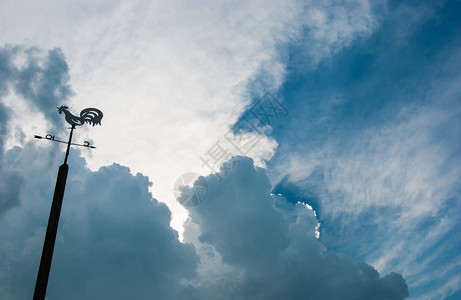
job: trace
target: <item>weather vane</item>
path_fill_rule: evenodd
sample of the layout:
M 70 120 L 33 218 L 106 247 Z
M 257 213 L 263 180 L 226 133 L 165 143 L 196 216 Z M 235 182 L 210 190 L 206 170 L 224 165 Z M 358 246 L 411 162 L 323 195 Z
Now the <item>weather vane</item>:
M 63 141 L 55 139 L 55 135 L 48 134 L 44 137 L 37 135 L 34 136 L 34 138 L 39 139 L 45 139 L 50 140 L 56 142 L 64 143 L 68 144 L 64 164 L 66 164 L 69 153 L 70 145 L 81 146 L 91 148 L 95 148 L 94 146 L 90 145 L 90 141 L 86 141 L 82 144 L 71 143 L 73 132 L 76 126 L 80 126 L 87 123 L 93 126 L 97 125 L 97 124 L 101 125 L 101 121 L 103 117 L 103 113 L 99 109 L 93 108 L 86 108 L 81 111 L 80 116 L 76 116 L 69 112 L 67 106 L 64 105 L 57 108 L 59 114 L 64 113 L 65 119 L 71 126 L 71 130 L 69 140 L 68 142 Z
M 94 108 L 87 108 L 82 110 L 80 114 L 80 117 L 78 117 L 69 112 L 67 106 L 62 106 L 58 108 L 58 113 L 61 114 L 64 112 L 65 115 L 65 119 L 70 125 L 77 126 L 83 125 L 84 123 L 88 123 L 93 125 L 94 126 L 98 124 L 101 125 L 101 120 L 103 116 L 102 112 L 98 109 Z
M 44 300 L 45 298 L 52 258 L 56 237 L 60 215 L 67 177 L 69 167 L 67 161 L 71 145 L 80 146 L 91 148 L 96 148 L 86 141 L 82 144 L 72 143 L 72 139 L 73 131 L 76 126 L 80 126 L 87 123 L 93 126 L 100 124 L 104 114 L 98 109 L 94 108 L 86 108 L 81 111 L 80 116 L 76 116 L 69 112 L 67 106 L 62 106 L 57 108 L 59 114 L 64 113 L 65 119 L 71 126 L 70 136 L 67 142 L 55 139 L 54 135 L 48 134 L 44 137 L 36 135 L 33 138 L 41 139 L 45 139 L 56 142 L 66 143 L 67 147 L 64 162 L 59 168 L 55 189 L 48 222 L 43 249 L 33 297 L 34 300 Z

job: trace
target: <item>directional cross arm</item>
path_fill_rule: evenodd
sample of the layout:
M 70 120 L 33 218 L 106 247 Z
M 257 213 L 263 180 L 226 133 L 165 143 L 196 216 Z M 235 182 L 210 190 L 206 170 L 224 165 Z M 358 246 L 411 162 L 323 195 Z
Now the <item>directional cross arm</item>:
M 39 139 L 46 139 L 52 141 L 61 143 L 68 144 L 68 142 L 55 139 L 53 135 L 47 134 L 45 137 L 37 135 L 34 135 L 34 138 Z M 75 143 L 70 143 L 70 145 L 79 146 L 95 149 L 96 147 L 91 145 L 88 140 L 83 142 L 85 143 L 81 144 Z

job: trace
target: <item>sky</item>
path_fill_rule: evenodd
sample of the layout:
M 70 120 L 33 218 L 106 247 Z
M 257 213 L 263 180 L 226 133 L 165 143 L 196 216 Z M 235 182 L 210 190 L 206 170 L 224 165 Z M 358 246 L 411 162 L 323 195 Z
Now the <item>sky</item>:
M 458 217 L 461 212 L 461 136 L 461 55 L 460 1 L 213 1 L 48 1 L 0 1 L 0 299 L 28 299 L 32 297 L 57 171 L 64 158 L 65 146 L 32 137 L 49 134 L 66 141 L 69 126 L 56 108 L 66 104 L 74 115 L 91 106 L 105 113 L 101 125 L 76 127 L 73 142 L 89 141 L 97 149 L 71 148 L 68 179 L 46 299 L 457 299 L 461 299 L 461 225 Z

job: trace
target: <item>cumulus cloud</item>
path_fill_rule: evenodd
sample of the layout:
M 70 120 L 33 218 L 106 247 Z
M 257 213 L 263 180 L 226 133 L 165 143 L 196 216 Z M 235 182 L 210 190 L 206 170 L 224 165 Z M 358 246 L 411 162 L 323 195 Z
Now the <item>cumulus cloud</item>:
M 207 276 L 208 271 L 203 273 L 200 279 L 188 292 L 195 299 L 298 299 L 308 297 L 312 299 L 402 299 L 408 295 L 408 289 L 401 275 L 394 273 L 381 277 L 373 267 L 343 254 L 337 254 L 329 251 L 318 241 L 318 222 L 312 208 L 301 203 L 293 204 L 281 195 L 270 194 L 271 186 L 265 170 L 254 166 L 251 159 L 244 157 L 236 157 L 239 161 L 231 171 L 221 172 L 222 182 L 217 176 L 211 175 L 207 178 L 209 187 L 207 200 L 197 207 L 190 210 L 190 218 L 186 225 L 185 240 L 194 243 L 201 256 L 201 269 L 206 270 L 214 268 L 213 276 Z
M 4 152 L 3 150 L 4 146 L 4 142 L 8 132 L 7 130 L 7 126 L 9 118 L 9 112 L 7 107 L 0 101 L 0 176 L 2 179 L 0 183 L 0 219 L 4 212 L 13 206 L 18 205 L 19 201 L 18 196 L 22 181 L 20 177 L 16 173 L 4 168 L 4 163 L 3 158 Z M 0 87 L 0 98 L 4 91 L 0 85 Z
M 4 213 L 11 208 L 15 206 L 19 205 L 19 195 L 24 182 L 23 178 L 17 172 L 10 170 L 2 168 L 0 171 L 0 176 L 2 179 L 0 183 L 0 219 Z M 1 164 L 0 167 L 3 167 L 3 164 Z
M 179 292 L 183 287 L 181 279 L 194 277 L 198 259 L 192 245 L 179 243 L 177 233 L 169 225 L 171 214 L 166 205 L 155 201 L 147 189 L 151 184 L 142 174 L 131 175 L 129 169 L 116 164 L 92 172 L 87 169 L 84 160 L 75 155 L 70 161 L 70 170 L 47 294 L 50 299 L 148 299 L 154 297 L 165 299 L 179 299 Z M 22 172 L 27 186 L 20 195 L 21 205 L 9 211 L 0 222 L 0 298 L 5 299 L 27 299 L 32 296 L 54 184 L 56 166 L 53 150 L 33 148 L 30 144 L 24 148 L 15 147 L 6 154 L 12 162 L 10 167 Z M 40 160 L 39 164 L 34 161 L 34 167 L 28 167 L 32 160 Z
M 167 207 L 153 199 L 148 190 L 151 185 L 146 177 L 140 174 L 132 175 L 129 169 L 116 164 L 102 168 L 96 172 L 89 171 L 84 160 L 73 153 L 69 163 L 71 167 L 61 219 L 47 295 L 51 298 L 82 299 L 120 298 L 145 299 L 158 294 L 165 298 L 179 298 L 178 293 L 182 288 L 181 280 L 194 275 L 197 258 L 193 246 L 179 243 L 177 232 L 170 227 L 171 214 Z M 56 175 L 57 165 L 63 154 L 56 145 L 47 148 L 37 147 L 37 142 L 28 141 L 22 146 L 6 147 L 7 139 L 15 136 L 15 130 L 23 131 L 24 127 L 16 128 L 18 121 L 43 124 L 45 128 L 48 122 L 54 124 L 53 132 L 63 132 L 63 118 L 56 113 L 56 108 L 72 94 L 68 80 L 68 66 L 62 53 L 58 48 L 47 52 L 22 46 L 6 46 L 0 50 L 1 76 L 3 80 L 0 87 L 0 107 L 1 137 L 0 172 L 2 180 L 0 184 L 0 282 L 0 299 L 26 299 L 32 297 Z M 47 122 L 41 122 L 45 115 Z
M 49 298 L 84 299 L 116 298 L 148 299 L 154 296 L 165 299 L 297 299 L 308 296 L 314 299 L 336 298 L 353 299 L 403 299 L 408 293 L 406 283 L 399 274 L 391 273 L 381 278 L 373 267 L 345 255 L 329 252 L 318 240 L 318 221 L 313 210 L 302 203 L 292 204 L 281 195 L 270 195 L 271 185 L 264 169 L 255 167 L 252 158 L 237 157 L 235 166 L 220 174 L 207 176 L 209 193 L 204 204 L 191 211 L 186 227 L 185 243 L 179 242 L 178 233 L 170 227 L 171 214 L 167 207 L 153 198 L 149 191 L 151 184 L 147 178 L 140 174 L 133 175 L 128 168 L 115 164 L 91 171 L 78 151 L 73 149 L 69 163 L 71 167 L 65 197 L 48 290 Z M 31 141 L 20 146 L 2 148 L 2 195 L 0 225 L 0 297 L 8 299 L 27 299 L 32 295 L 60 156 L 64 154 L 56 146 L 41 148 Z M 36 49 L 4 47 L 9 73 L 4 72 L 15 94 L 7 95 L 9 87 L 4 85 L 0 119 L 3 125 L 2 144 L 14 129 L 9 125 L 16 114 L 3 103 L 12 106 L 7 97 L 20 96 L 25 103 L 35 107 L 40 114 L 53 110 L 61 98 L 70 95 L 66 62 L 60 50 L 52 50 L 45 56 L 36 56 Z
M 59 105 L 68 98 L 71 93 L 68 74 L 68 67 L 65 59 L 60 49 L 50 50 L 45 56 L 39 49 L 20 46 L 4 46 L 0 51 L 0 163 L 0 173 L 2 180 L 0 184 L 0 218 L 6 210 L 19 204 L 18 196 L 23 186 L 24 181 L 19 171 L 11 169 L 3 157 L 8 140 L 14 139 L 16 143 L 21 143 L 24 135 L 23 128 L 31 125 L 44 116 L 54 124 L 62 124 L 62 119 L 55 113 L 53 108 Z M 19 122 L 18 115 L 22 115 Z M 60 131 L 58 126 L 56 132 Z M 18 110 L 16 112 L 12 107 Z
M 230 299 L 295 299 L 307 295 L 317 298 L 333 297 L 402 299 L 408 292 L 405 282 L 400 275 L 392 273 L 382 277 L 370 266 L 347 256 L 328 252 L 318 241 L 318 222 L 313 211 L 306 205 L 288 203 L 282 196 L 270 195 L 270 182 L 262 169 L 256 168 L 247 157 L 220 182 L 210 175 L 210 194 L 205 204 L 193 211 L 187 224 L 186 244 L 178 242 L 178 235 L 169 225 L 171 215 L 165 205 L 158 203 L 149 193 L 150 184 L 145 176 L 131 174 L 129 169 L 116 164 L 91 171 L 87 168 L 119 161 L 148 174 L 156 184 L 155 192 L 168 202 L 173 182 L 180 171 L 200 164 L 198 157 L 222 136 L 255 94 L 278 89 L 284 80 L 286 57 L 277 51 L 279 46 L 304 34 L 313 41 L 308 50 L 310 66 L 348 46 L 358 37 L 370 34 L 374 26 L 372 12 L 367 2 L 317 4 L 294 1 L 288 4 L 270 3 L 259 4 L 226 2 L 216 7 L 201 4 L 201 11 L 187 4 L 167 6 L 142 1 L 131 4 L 113 3 L 95 11 L 86 4 L 56 5 L 50 2 L 37 7 L 12 4 L 0 14 L 11 30 L 3 33 L 7 41 L 21 42 L 24 36 L 45 48 L 61 45 L 72 62 L 74 80 L 80 93 L 72 104 L 95 106 L 107 113 L 106 125 L 123 140 L 97 130 L 93 132 L 105 155 L 92 158 L 94 164 L 87 165 L 83 159 L 71 157 L 71 167 L 48 293 L 50 297 L 71 299 L 132 298 Z M 12 181 L 3 181 L 0 209 L 0 297 L 15 299 L 31 298 L 56 171 L 56 156 L 63 154 L 55 148 L 36 148 L 20 140 L 32 119 L 43 131 L 49 124 L 62 125 L 62 119 L 54 110 L 73 93 L 68 82 L 69 68 L 60 49 L 43 52 L 36 48 L 6 46 L 0 53 L 0 78 L 12 78 L 0 83 L 0 93 L 4 92 L 0 109 L 0 123 L 10 130 L 0 132 L 1 143 L 15 135 L 23 147 L 8 147 L 1 166 Z M 271 156 L 276 142 L 267 142 L 256 158 Z M 33 24 L 34 34 L 25 29 L 15 10 L 29 16 L 27 24 Z M 9 85 L 15 94 L 6 95 Z M 61 132 L 61 125 L 52 130 Z M 246 93 L 248 84 L 253 92 Z
M 221 173 L 221 182 L 214 174 L 207 177 L 209 192 L 207 199 L 202 205 L 190 211 L 191 215 L 186 227 L 186 243 L 178 242 L 178 233 L 169 226 L 171 214 L 167 207 L 153 199 L 147 188 L 152 184 L 142 174 L 132 175 L 129 169 L 116 164 L 102 168 L 94 172 L 86 168 L 84 159 L 74 153 L 69 162 L 70 170 L 48 290 L 49 298 L 84 299 L 148 299 L 155 297 L 163 299 L 297 299 L 308 296 L 313 299 L 339 298 L 348 299 L 402 299 L 408 294 L 407 287 L 401 276 L 394 273 L 381 277 L 375 269 L 348 256 L 327 251 L 317 240 L 318 223 L 313 210 L 306 205 L 289 203 L 282 195 L 270 195 L 271 186 L 264 169 L 255 167 L 251 158 L 239 157 L 234 169 Z M 7 299 L 27 299 L 32 295 L 54 183 L 56 168 L 55 151 L 46 148 L 38 149 L 28 144 L 25 148 L 15 147 L 6 153 L 11 167 L 22 172 L 27 186 L 20 195 L 21 205 L 10 210 L 0 221 L 0 297 Z M 41 162 L 30 168 L 25 167 L 40 158 Z
M 26 47 L 21 45 L 11 46 L 6 45 L 0 51 L 0 58 L 2 67 L 1 76 L 3 80 L 0 95 L 8 95 L 10 86 L 17 96 L 26 101 L 29 110 L 34 110 L 45 114 L 46 118 L 55 125 L 62 125 L 62 118 L 57 114 L 53 112 L 50 108 L 59 106 L 66 102 L 73 93 L 69 83 L 69 68 L 61 49 L 57 48 L 50 50 L 46 53 L 39 49 L 34 47 Z M 21 106 L 9 103 L 16 108 Z M 27 114 L 31 112 L 21 112 Z

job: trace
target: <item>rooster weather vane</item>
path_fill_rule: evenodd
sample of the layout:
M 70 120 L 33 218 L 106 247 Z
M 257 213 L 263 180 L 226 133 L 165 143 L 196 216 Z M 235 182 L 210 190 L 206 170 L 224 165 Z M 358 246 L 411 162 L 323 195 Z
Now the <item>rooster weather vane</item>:
M 68 106 L 63 105 L 57 108 L 59 114 L 64 113 L 66 122 L 72 125 L 71 130 L 71 135 L 68 143 L 67 142 L 55 139 L 55 135 L 48 134 L 44 137 L 37 135 L 34 136 L 34 138 L 39 139 L 45 139 L 57 142 L 64 143 L 71 145 L 80 146 L 91 148 L 97 148 L 92 146 L 89 141 L 86 141 L 82 144 L 71 143 L 70 140 L 72 136 L 73 130 L 76 126 L 80 126 L 87 123 L 93 126 L 97 125 L 101 125 L 101 121 L 103 117 L 103 113 L 99 109 L 93 108 L 88 108 L 84 109 L 80 112 L 80 116 L 75 116 L 68 110 Z M 67 163 L 67 155 L 65 161 Z
M 58 113 L 60 114 L 64 113 L 65 115 L 65 119 L 70 125 L 77 126 L 83 125 L 84 123 L 88 123 L 94 126 L 98 124 L 101 125 L 101 120 L 103 116 L 103 114 L 99 109 L 93 108 L 87 108 L 82 110 L 80 114 L 80 117 L 78 117 L 69 112 L 67 106 L 63 105 L 63 106 L 58 107 Z
M 88 148 L 96 148 L 86 141 L 82 144 L 72 143 L 73 130 L 77 127 L 87 123 L 93 126 L 100 124 L 104 114 L 98 109 L 94 108 L 88 108 L 84 109 L 80 112 L 80 116 L 76 116 L 68 111 L 68 107 L 63 105 L 57 108 L 59 114 L 64 113 L 65 119 L 71 126 L 70 136 L 67 142 L 55 139 L 54 135 L 48 134 L 44 137 L 36 135 L 33 138 L 48 140 L 67 144 L 67 148 L 65 156 L 64 162 L 59 168 L 54 194 L 49 217 L 38 273 L 33 298 L 35 300 L 44 300 L 45 298 L 49 275 L 56 237 L 65 188 L 69 166 L 67 162 L 71 145 L 87 147 Z

